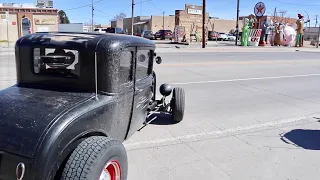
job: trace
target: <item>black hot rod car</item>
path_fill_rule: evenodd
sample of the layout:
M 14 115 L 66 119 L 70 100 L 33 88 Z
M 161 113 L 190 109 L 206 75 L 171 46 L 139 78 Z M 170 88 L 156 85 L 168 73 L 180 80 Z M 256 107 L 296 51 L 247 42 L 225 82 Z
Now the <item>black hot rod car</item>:
M 0 91 L 0 180 L 126 180 L 128 167 L 126 150 L 122 142 L 130 137 L 136 131 L 151 121 L 149 117 L 156 112 L 171 113 L 173 121 L 179 122 L 183 119 L 185 94 L 183 89 L 165 84 L 160 86 L 160 92 L 163 96 L 160 100 L 156 100 L 156 75 L 153 69 L 154 61 L 159 64 L 162 60 L 155 52 L 155 44 L 149 40 L 138 37 L 114 34 L 76 33 L 36 33 L 25 36 L 18 40 L 15 47 L 17 84 L 4 90 Z M 167 96 L 171 96 L 171 100 L 166 100 Z

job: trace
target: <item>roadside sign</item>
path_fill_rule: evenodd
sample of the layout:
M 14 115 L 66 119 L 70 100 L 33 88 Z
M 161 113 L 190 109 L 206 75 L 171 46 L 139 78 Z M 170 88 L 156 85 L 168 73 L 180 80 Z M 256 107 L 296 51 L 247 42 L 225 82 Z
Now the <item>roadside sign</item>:
M 265 13 L 266 11 L 266 7 L 264 3 L 263 2 L 259 2 L 255 5 L 254 10 L 254 12 L 257 18 L 258 18 L 262 17 Z

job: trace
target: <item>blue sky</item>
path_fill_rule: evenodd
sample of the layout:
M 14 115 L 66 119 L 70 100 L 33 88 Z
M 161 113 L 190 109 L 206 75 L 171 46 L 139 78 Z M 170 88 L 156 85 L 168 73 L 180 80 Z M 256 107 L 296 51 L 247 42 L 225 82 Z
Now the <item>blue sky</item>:
M 272 14 L 275 7 L 279 10 L 283 9 L 288 11 L 288 15 L 295 18 L 299 12 L 304 14 L 307 20 L 307 15 L 305 11 L 309 14 L 310 20 L 312 21 L 311 25 L 315 23 L 315 15 L 319 14 L 319 23 L 320 21 L 320 14 L 319 10 L 320 6 L 320 1 L 314 0 L 305 1 L 293 0 L 263 0 L 267 8 L 266 13 Z M 202 0 L 135 0 L 136 5 L 135 8 L 135 15 L 161 15 L 164 10 L 166 15 L 174 15 L 174 11 L 177 9 L 184 9 L 184 4 L 188 3 L 189 4 L 202 5 Z M 115 15 L 121 12 L 125 13 L 128 17 L 131 16 L 131 0 L 93 0 L 96 1 L 102 1 L 95 4 L 95 23 L 108 24 L 110 19 Z M 92 0 L 54 0 L 54 7 L 56 8 L 65 10 L 71 22 L 90 22 L 91 16 L 91 7 L 86 5 L 90 4 Z M 225 19 L 236 19 L 236 0 L 207 0 L 207 11 L 211 14 L 209 15 Z M 253 13 L 254 5 L 260 0 L 240 0 L 240 15 L 248 15 Z M 26 3 L 32 3 L 36 0 L 4 0 L 5 2 Z M 85 7 L 79 8 L 81 6 Z

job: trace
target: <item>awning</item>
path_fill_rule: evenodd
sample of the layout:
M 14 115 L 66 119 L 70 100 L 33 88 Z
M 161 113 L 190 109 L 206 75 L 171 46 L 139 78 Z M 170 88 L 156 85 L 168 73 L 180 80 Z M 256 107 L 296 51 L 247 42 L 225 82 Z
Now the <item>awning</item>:
M 140 25 L 148 23 L 150 21 L 142 21 L 144 22 L 139 22 L 132 24 L 135 25 Z

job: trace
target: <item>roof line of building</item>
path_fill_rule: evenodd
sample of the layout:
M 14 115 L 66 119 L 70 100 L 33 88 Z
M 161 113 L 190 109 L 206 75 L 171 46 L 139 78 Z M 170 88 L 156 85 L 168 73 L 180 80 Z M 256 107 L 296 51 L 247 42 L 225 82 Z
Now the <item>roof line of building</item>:
M 12 7 L 14 8 L 10 7 L 0 7 L 0 12 L 18 13 L 49 13 L 56 14 L 58 11 L 58 9 L 50 8 L 20 8 Z

